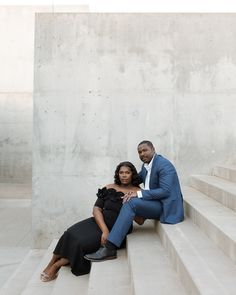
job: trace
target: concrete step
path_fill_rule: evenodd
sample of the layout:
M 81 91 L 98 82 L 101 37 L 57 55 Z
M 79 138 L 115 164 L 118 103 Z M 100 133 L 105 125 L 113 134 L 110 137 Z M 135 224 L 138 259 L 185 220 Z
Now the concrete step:
M 7 247 L 1 246 L 0 249 L 0 289 L 3 287 L 10 277 L 14 274 L 16 270 L 20 265 L 30 250 L 30 247 Z M 0 232 L 0 236 L 4 236 L 4 232 Z M 0 225 L 1 223 L 1 217 L 0 219 Z
M 224 206 L 218 202 L 210 198 L 198 191 L 192 188 L 188 187 L 183 187 L 183 191 L 185 203 L 185 212 L 188 217 L 205 232 L 210 239 L 220 248 L 221 248 L 223 252 L 232 259 L 235 264 L 236 262 L 236 212 Z
M 29 251 L 21 263 L 15 271 L 11 276 L 6 282 L 1 289 L 0 292 L 1 295 L 18 295 L 22 292 L 31 276 L 32 276 L 32 273 L 35 269 L 39 263 L 43 256 L 45 252 L 45 250 L 41 250 L 35 249 Z
M 127 237 L 127 247 L 128 257 L 132 281 L 132 294 L 139 295 L 154 295 L 158 294 L 165 295 L 172 295 L 170 294 L 181 295 L 188 294 L 183 287 L 167 255 L 165 250 L 161 244 L 160 239 L 156 233 L 153 221 L 145 221 L 144 225 L 137 228 L 136 226 L 133 233 Z
M 32 183 L 0 183 L 0 199 L 4 198 L 5 199 L 30 199 L 32 195 Z
M 97 262 L 92 263 L 92 266 L 89 279 L 88 295 L 131 295 L 130 282 L 130 278 L 127 260 L 126 254 L 126 250 L 122 249 L 118 251 L 118 258 L 114 260 L 110 260 L 103 262 Z
M 196 189 L 210 197 L 221 203 L 225 206 L 235 211 L 236 211 L 236 184 L 232 182 L 220 178 L 215 176 L 201 175 L 195 175 L 190 177 L 190 186 Z
M 31 200 L 29 199 L 14 199 L 10 198 L 12 199 L 0 199 L 0 208 L 30 208 L 31 204 Z
M 187 294 L 216 295 L 226 294 L 231 295 L 235 294 L 236 286 L 236 266 L 194 223 L 191 220 L 187 219 L 183 222 L 175 225 L 172 225 L 157 223 L 157 231 L 161 239 L 163 244 L 172 260 L 174 267 L 178 273 L 180 279 L 187 290 Z
M 0 200 L 0 225 L 1 223 L 0 245 L 6 247 L 29 247 L 31 240 L 31 211 L 30 200 Z
M 73 275 L 69 266 L 65 266 L 60 269 L 59 274 L 55 282 L 51 295 L 66 295 L 64 294 L 72 295 L 76 295 L 80 294 L 83 295 L 87 294 L 88 291 L 89 275 L 77 276 Z
M 42 282 L 40 279 L 40 274 L 49 262 L 52 256 L 52 253 L 58 240 L 53 240 L 51 244 L 47 250 L 46 251 L 42 259 L 36 269 L 33 273 L 25 288 L 21 294 L 22 295 L 47 295 L 51 294 L 54 285 L 56 280 L 55 280 L 48 282 Z
M 219 165 L 219 166 L 214 167 L 212 173 L 215 176 L 226 179 L 232 182 L 236 182 L 236 166 L 223 165 Z

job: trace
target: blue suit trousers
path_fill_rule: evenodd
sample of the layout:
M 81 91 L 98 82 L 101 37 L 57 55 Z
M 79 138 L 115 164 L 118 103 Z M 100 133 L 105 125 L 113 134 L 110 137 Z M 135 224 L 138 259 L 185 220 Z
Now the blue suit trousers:
M 145 200 L 141 198 L 131 198 L 129 201 L 124 203 L 122 207 L 118 217 L 108 237 L 108 240 L 119 248 L 122 242 L 129 230 L 130 226 L 131 226 L 135 216 L 139 216 L 143 217 L 147 219 L 159 219 L 162 212 L 162 205 L 160 201 L 156 200 Z

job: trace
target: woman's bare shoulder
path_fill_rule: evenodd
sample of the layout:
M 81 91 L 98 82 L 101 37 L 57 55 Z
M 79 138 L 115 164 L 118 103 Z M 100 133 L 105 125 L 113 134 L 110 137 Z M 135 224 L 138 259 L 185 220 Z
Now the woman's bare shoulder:
M 108 184 L 104 186 L 108 189 L 111 188 L 114 188 L 115 190 L 116 186 L 113 182 L 113 184 Z
M 135 192 L 141 189 L 140 187 L 132 186 L 129 188 L 120 187 L 120 186 L 114 183 L 112 184 L 108 184 L 105 186 L 107 189 L 112 188 L 118 191 L 122 191 L 122 192 L 126 193 L 130 191 L 135 191 Z

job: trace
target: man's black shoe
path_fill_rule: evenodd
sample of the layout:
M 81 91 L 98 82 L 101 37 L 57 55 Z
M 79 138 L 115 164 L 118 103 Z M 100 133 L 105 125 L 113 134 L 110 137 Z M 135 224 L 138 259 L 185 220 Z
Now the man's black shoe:
M 105 247 L 100 247 L 100 248 L 97 252 L 85 255 L 84 258 L 90 261 L 95 262 L 103 261 L 117 258 L 117 252 L 116 250 L 112 250 Z

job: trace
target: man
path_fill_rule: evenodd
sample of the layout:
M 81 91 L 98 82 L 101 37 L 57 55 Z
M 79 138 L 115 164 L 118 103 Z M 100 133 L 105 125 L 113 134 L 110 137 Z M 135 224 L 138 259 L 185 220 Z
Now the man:
M 116 250 L 120 246 L 136 216 L 146 219 L 156 219 L 163 223 L 174 224 L 183 221 L 184 217 L 183 203 L 183 199 L 177 173 L 172 163 L 160 155 L 156 154 L 153 144 L 149 141 L 144 140 L 138 146 L 138 153 L 141 160 L 144 163 L 141 170 L 140 175 L 143 181 L 144 188 L 137 192 L 130 192 L 123 197 L 123 205 L 118 217 L 107 239 L 105 246 L 100 248 L 96 253 L 88 254 L 84 257 L 91 261 L 101 261 L 109 259 L 113 259 L 117 257 Z

